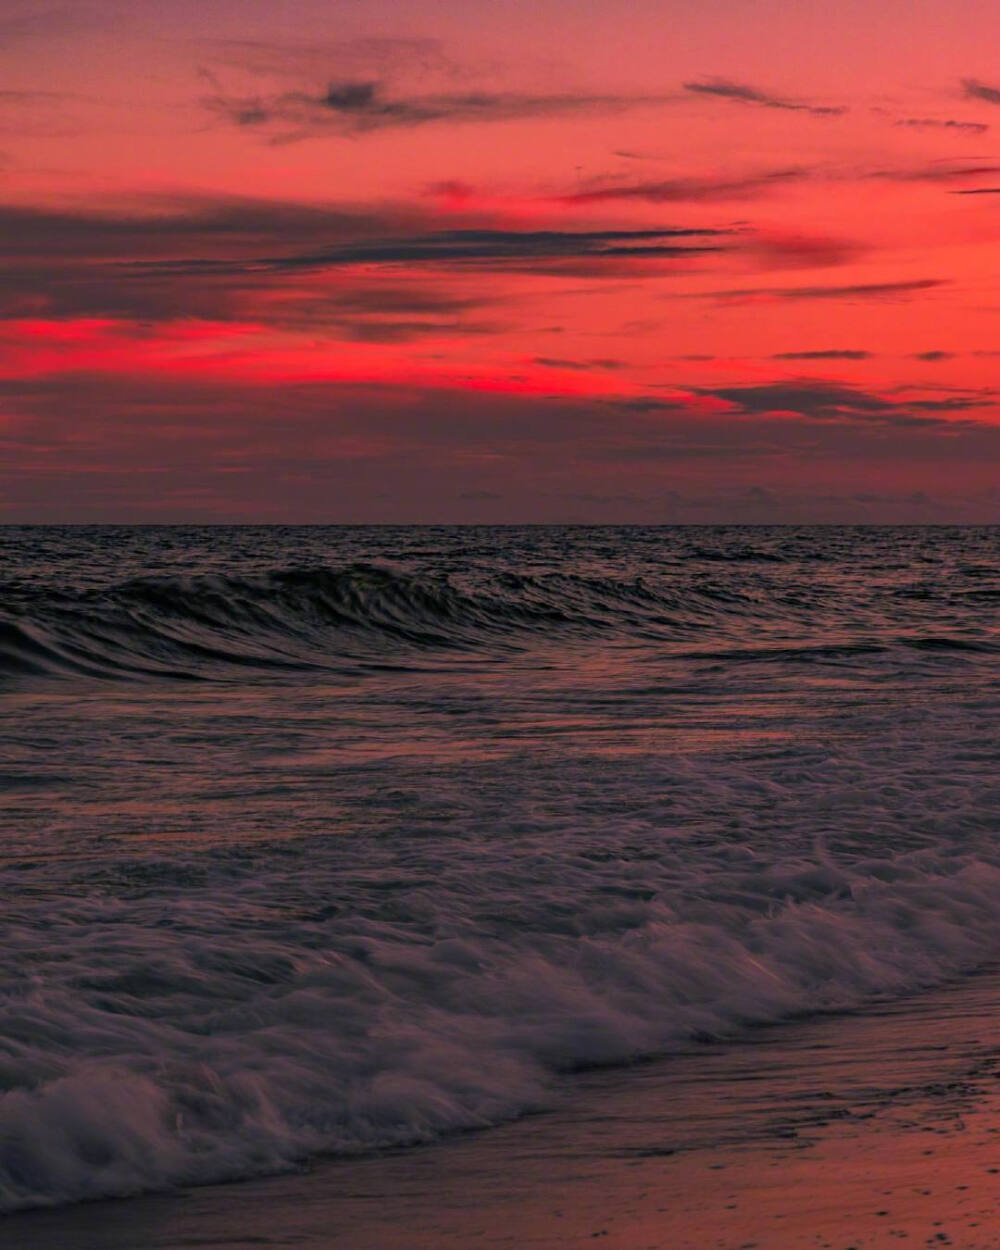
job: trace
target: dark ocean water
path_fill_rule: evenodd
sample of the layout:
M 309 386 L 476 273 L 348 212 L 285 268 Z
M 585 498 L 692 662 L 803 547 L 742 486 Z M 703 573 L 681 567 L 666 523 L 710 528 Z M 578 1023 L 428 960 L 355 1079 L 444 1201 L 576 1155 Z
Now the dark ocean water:
M 1000 956 L 1000 770 L 998 766 L 1000 530 L 964 528 L 92 528 L 0 529 L 0 1210 L 277 1171 L 313 1154 L 365 1150 L 492 1124 L 544 1104 L 555 1072 L 643 1057 L 813 1011 L 849 1008 L 965 975 Z

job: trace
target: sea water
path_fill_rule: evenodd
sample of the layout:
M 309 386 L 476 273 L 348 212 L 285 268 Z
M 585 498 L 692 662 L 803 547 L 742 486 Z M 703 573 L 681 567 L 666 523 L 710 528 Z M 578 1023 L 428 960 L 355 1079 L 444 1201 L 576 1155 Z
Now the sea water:
M 998 766 L 1000 530 L 981 528 L 2 527 L 0 544 L 0 1211 L 275 1172 L 317 1154 L 367 1151 L 491 1125 L 547 1104 L 555 1073 L 648 1057 L 811 1012 L 854 1008 L 969 974 L 1000 955 L 1000 770 Z

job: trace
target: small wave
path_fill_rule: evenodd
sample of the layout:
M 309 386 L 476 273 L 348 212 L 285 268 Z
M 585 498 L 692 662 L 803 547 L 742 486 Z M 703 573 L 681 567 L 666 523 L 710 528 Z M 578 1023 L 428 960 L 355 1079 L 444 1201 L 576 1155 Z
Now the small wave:
M 906 638 L 902 639 L 902 645 L 916 650 L 932 652 L 952 652 L 990 653 L 999 650 L 997 644 L 986 639 L 978 640 L 944 636 L 924 636 L 926 637 Z
M 770 563 L 781 564 L 790 562 L 792 555 L 779 550 L 772 550 L 747 546 L 740 547 L 710 548 L 696 546 L 688 553 L 688 558 L 699 562 L 718 563 Z
M 888 645 L 875 642 L 848 643 L 844 642 L 799 646 L 777 646 L 750 648 L 729 648 L 722 650 L 699 650 L 683 652 L 683 658 L 707 661 L 722 661 L 739 664 L 747 663 L 814 662 L 849 660 L 859 657 L 882 654 L 889 650 Z

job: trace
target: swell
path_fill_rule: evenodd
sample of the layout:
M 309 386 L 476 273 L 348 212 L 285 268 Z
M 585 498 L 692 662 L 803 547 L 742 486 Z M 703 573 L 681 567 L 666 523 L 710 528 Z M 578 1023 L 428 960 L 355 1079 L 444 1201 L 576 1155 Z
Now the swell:
M 104 589 L 73 593 L 47 592 L 15 603 L 0 621 L 0 672 L 12 675 L 166 676 L 213 677 L 232 669 L 289 670 L 332 667 L 340 662 L 402 649 L 464 648 L 487 636 L 566 620 L 557 609 L 541 604 L 500 603 L 461 593 L 445 578 L 417 578 L 366 564 L 340 569 L 287 569 L 246 578 L 220 576 L 141 578 Z
M 256 671 L 262 675 L 399 661 L 428 652 L 516 651 L 541 638 L 610 638 L 624 642 L 658 642 L 690 657 L 764 662 L 861 657 L 898 645 L 927 653 L 997 650 L 990 639 L 954 636 L 919 628 L 900 635 L 886 615 L 868 610 L 867 628 L 859 634 L 857 621 L 829 588 L 677 574 L 655 580 L 563 573 L 495 572 L 470 576 L 403 572 L 379 565 L 356 563 L 349 566 L 278 569 L 252 576 L 144 577 L 89 591 L 0 587 L 0 678 L 217 679 Z
M 474 587 L 460 585 L 446 574 L 408 574 L 377 565 L 356 564 L 341 568 L 279 569 L 253 577 L 141 578 L 100 590 L 7 596 L 7 607 L 0 619 L 0 673 L 10 676 L 213 677 L 231 668 L 267 670 L 325 668 L 410 652 L 523 646 L 532 635 L 559 633 L 568 636 L 613 631 L 649 633 L 670 629 L 677 634 L 703 627 L 715 611 L 726 611 L 728 597 L 720 591 L 714 604 L 712 593 L 694 594 L 686 604 L 655 595 L 638 578 L 630 582 L 563 574 L 535 577 L 511 573 L 495 573 Z

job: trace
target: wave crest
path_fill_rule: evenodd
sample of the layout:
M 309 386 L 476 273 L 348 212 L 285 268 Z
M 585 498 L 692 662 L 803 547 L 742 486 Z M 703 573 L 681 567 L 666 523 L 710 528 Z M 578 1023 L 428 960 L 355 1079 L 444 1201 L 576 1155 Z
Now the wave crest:
M 77 593 L 48 592 L 12 605 L 0 619 L 0 673 L 11 675 L 85 675 L 99 677 L 213 677 L 235 667 L 268 670 L 323 668 L 427 649 L 467 650 L 482 646 L 518 648 L 528 635 L 556 630 L 577 634 L 633 627 L 652 631 L 673 623 L 664 614 L 669 606 L 637 580 L 631 582 L 566 575 L 530 576 L 504 572 L 478 588 L 462 587 L 446 574 L 409 574 L 378 565 L 355 564 L 342 568 L 290 568 L 242 578 L 215 575 L 134 579 L 102 590 Z
M 63 925 L 85 930 L 47 978 L 10 982 L 1 1014 L 8 1092 L 0 1095 L 0 1211 L 279 1171 L 316 1152 L 353 1152 L 426 1141 L 453 1130 L 484 1127 L 545 1104 L 550 1074 L 587 1065 L 622 1062 L 807 1012 L 856 1006 L 871 997 L 917 990 L 996 957 L 1000 866 L 971 856 L 926 852 L 841 866 L 827 859 L 767 862 L 737 847 L 710 888 L 680 891 L 643 860 L 638 874 L 623 860 L 554 869 L 544 853 L 528 856 L 488 925 L 476 912 L 485 884 L 466 879 L 472 869 L 439 867 L 438 919 L 424 932 L 403 931 L 399 901 L 371 899 L 342 918 L 328 903 L 345 879 L 346 863 L 312 843 L 308 883 L 296 879 L 294 910 L 260 917 L 252 945 L 238 927 L 205 919 L 252 914 L 261 892 L 282 895 L 282 880 L 227 880 L 228 902 L 195 890 L 117 901 L 106 914 L 85 899 L 53 913 L 50 941 L 59 945 Z M 396 885 L 423 916 L 428 866 L 399 859 Z M 12 940 L 29 968 L 39 932 L 13 927 Z M 488 873 L 511 875 L 508 852 L 500 847 Z

